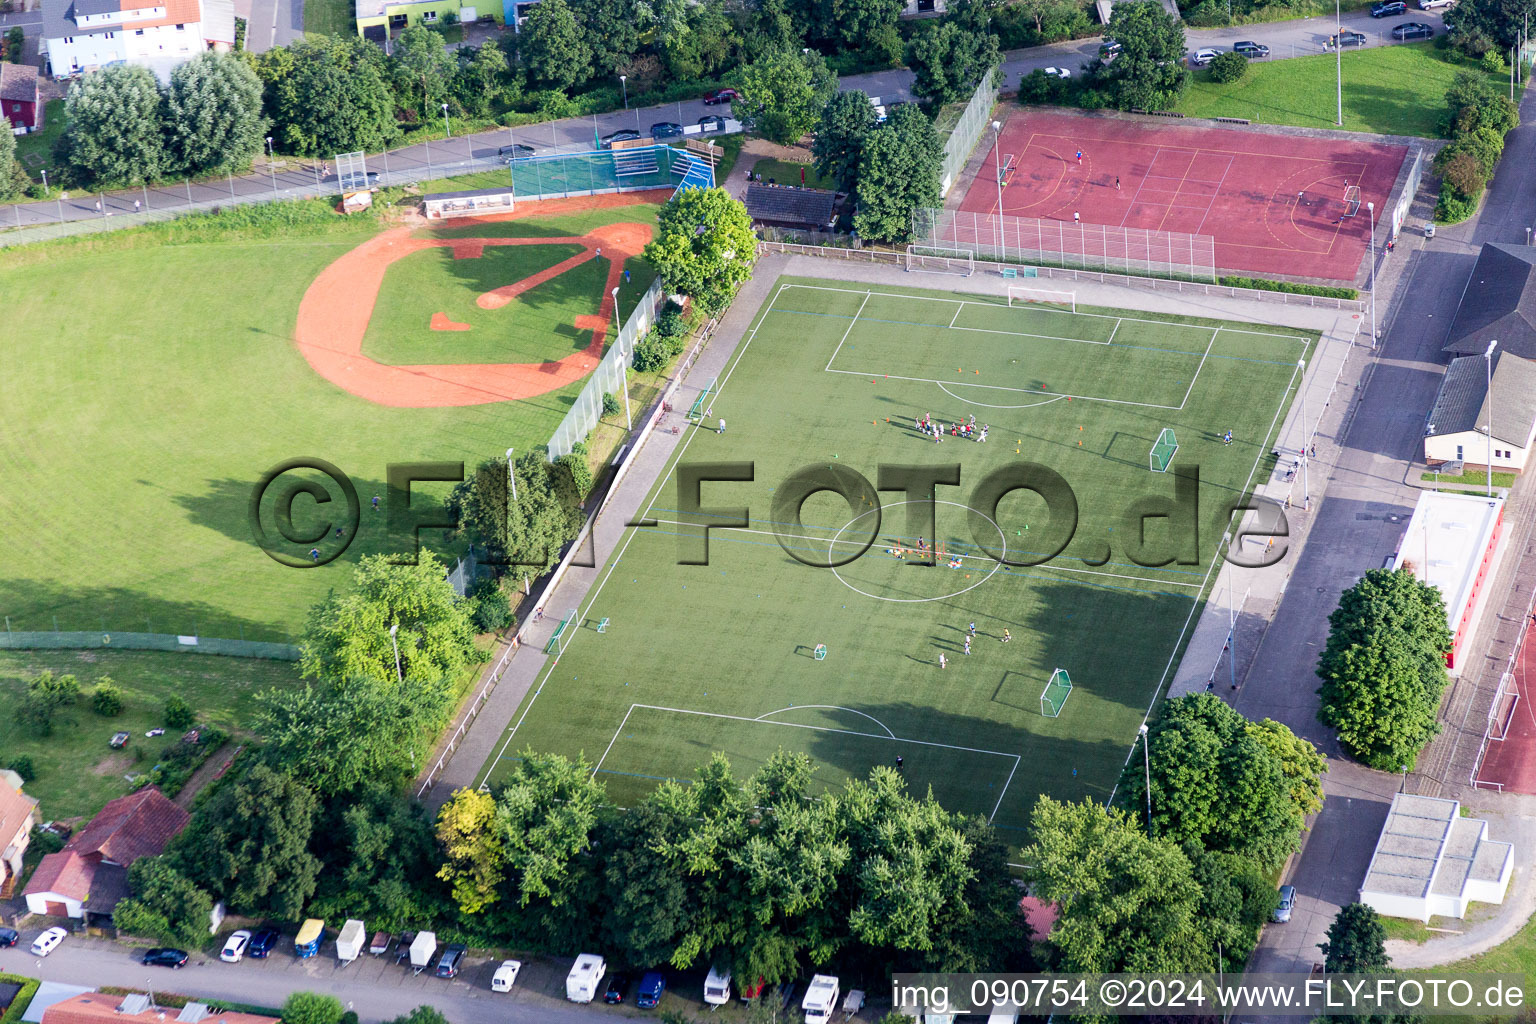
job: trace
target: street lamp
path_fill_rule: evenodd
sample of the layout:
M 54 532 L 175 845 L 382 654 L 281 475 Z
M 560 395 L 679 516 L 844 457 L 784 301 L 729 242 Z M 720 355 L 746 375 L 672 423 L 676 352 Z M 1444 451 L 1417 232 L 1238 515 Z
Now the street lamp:
M 1343 127 L 1342 109 L 1342 20 L 1339 0 L 1336 0 L 1336 33 L 1335 40 L 1337 96 L 1337 113 L 1336 126 Z
M 1373 350 L 1377 344 L 1377 329 L 1374 298 L 1376 271 L 1376 255 L 1374 249 L 1374 202 L 1367 202 L 1370 225 L 1370 262 L 1371 272 L 1370 276 L 1371 288 L 1370 304 Z
M 622 75 L 621 73 L 620 78 L 623 91 L 624 110 L 628 110 L 627 101 L 627 75 Z
M 1003 260 L 1001 238 L 1003 209 L 1002 194 L 1002 175 L 1000 135 L 1001 121 L 994 120 L 990 123 L 994 131 L 997 187 L 997 203 L 999 244 L 998 249 L 998 259 Z
M 275 177 L 275 156 L 273 146 L 273 137 L 267 136 L 266 141 L 269 157 L 269 172 L 271 176 L 274 194 L 278 193 Z
M 448 104 L 444 102 L 440 104 L 443 113 L 445 125 L 445 137 L 451 138 L 451 132 L 448 114 Z
M 614 312 L 614 323 L 620 325 L 616 330 L 616 341 L 620 345 L 621 389 L 623 394 L 627 425 L 628 429 L 633 430 L 627 384 L 628 355 L 622 351 L 622 321 L 620 317 L 618 301 L 619 286 L 615 285 L 611 290 Z
M 390 628 L 389 633 L 391 640 L 397 671 L 397 680 L 403 683 L 403 676 L 396 637 L 399 628 L 398 623 L 393 623 Z
M 508 447 L 505 454 L 507 464 L 510 486 L 511 501 L 516 502 L 517 498 L 516 493 L 514 468 L 513 459 L 515 448 Z
M 1304 480 L 1304 510 L 1310 510 L 1309 458 L 1307 421 L 1305 399 L 1305 359 L 1298 359 L 1299 374 L 1298 381 L 1298 390 L 1301 400 L 1301 451 L 1300 458 Z
M 1487 397 L 1488 409 L 1487 436 L 1487 481 L 1489 498 L 1493 497 L 1491 478 L 1492 474 L 1493 441 L 1492 428 L 1492 407 L 1493 409 L 1491 386 L 1491 359 L 1498 340 L 1490 340 L 1485 353 L 1485 360 L 1487 371 Z
M 1141 736 L 1144 754 L 1144 761 L 1146 788 L 1146 805 L 1147 827 L 1148 837 L 1152 836 L 1152 825 L 1151 821 L 1152 811 L 1150 781 L 1149 731 L 1147 725 L 1144 723 L 1139 726 L 1139 735 Z

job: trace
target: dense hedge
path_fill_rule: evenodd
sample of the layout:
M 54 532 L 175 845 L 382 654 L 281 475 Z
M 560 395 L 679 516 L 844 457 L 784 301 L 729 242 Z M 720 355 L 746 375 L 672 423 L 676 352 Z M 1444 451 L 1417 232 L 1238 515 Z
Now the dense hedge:
M 20 1024 L 21 1018 L 30 1004 L 40 984 L 40 980 L 12 974 L 0 974 L 0 983 L 12 983 L 21 984 L 22 988 L 4 1015 L 0 1017 L 0 1024 Z
M 1322 286 L 1245 277 L 1223 276 L 1218 279 L 1221 285 L 1232 287 L 1343 299 L 1357 299 L 1359 293 L 1355 288 Z

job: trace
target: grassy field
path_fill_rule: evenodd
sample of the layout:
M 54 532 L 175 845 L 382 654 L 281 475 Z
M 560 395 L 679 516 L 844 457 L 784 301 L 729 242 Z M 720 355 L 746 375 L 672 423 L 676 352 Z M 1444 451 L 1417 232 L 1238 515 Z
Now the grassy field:
M 42 179 L 41 170 L 54 168 L 53 147 L 63 132 L 67 123 L 64 99 L 48 100 L 45 106 L 45 121 L 43 130 L 16 138 L 16 159 L 24 171 L 35 181 L 41 183 Z
M 86 692 L 100 679 L 108 676 L 124 692 L 124 712 L 110 719 L 95 715 L 86 698 L 57 718 L 52 736 L 42 739 L 18 724 L 13 716 L 0 716 L 0 763 L 17 754 L 32 758 L 38 777 L 24 788 L 41 801 L 40 820 L 93 815 L 106 801 L 130 791 L 125 774 L 140 774 L 152 768 L 167 740 L 143 736 L 146 731 L 163 725 L 163 703 L 174 693 L 190 702 L 200 720 L 237 736 L 246 734 L 256 693 L 298 683 L 296 663 L 163 652 L 122 652 L 0 651 L 0 698 L 14 708 L 28 681 L 44 670 L 75 675 Z M 107 744 L 119 729 L 133 735 L 126 748 L 114 752 Z
M 1037 794 L 1107 797 L 1144 714 L 1174 661 L 1205 588 L 1231 503 L 1249 490 L 1291 396 L 1297 362 L 1312 340 L 1296 332 L 1136 314 L 1002 305 L 995 299 L 783 279 L 756 318 L 704 420 L 681 448 L 677 463 L 751 461 L 753 482 L 704 484 L 703 506 L 750 509 L 747 528 L 711 531 L 704 561 L 698 514 L 681 506 L 672 468 L 648 499 L 653 527 L 630 530 L 613 553 L 562 657 L 550 668 L 502 748 L 586 752 L 621 806 L 643 794 L 657 778 L 688 774 L 718 748 L 745 774 L 781 747 L 812 753 L 829 785 L 902 755 L 907 779 L 954 809 L 994 816 L 1000 827 L 1021 831 Z M 1034 566 L 1061 542 L 1061 522 L 1026 490 L 993 501 L 981 495 L 983 478 L 1027 461 L 1053 468 L 1077 496 L 1076 530 L 1060 556 Z M 1148 471 L 1148 452 L 1164 426 L 1179 432 L 1176 466 L 1199 467 L 1199 506 L 1175 532 L 1165 520 L 1148 520 L 1143 550 L 1134 509 L 1172 494 L 1174 479 Z M 964 464 L 960 487 L 939 487 L 934 528 L 915 514 L 926 506 L 895 489 L 876 490 L 880 466 Z M 948 424 L 973 415 L 990 429 L 987 443 L 919 435 L 913 421 L 929 412 Z M 793 473 L 849 475 L 847 502 L 823 492 L 809 498 L 796 521 Z M 1043 717 L 1040 693 L 1056 667 L 1068 669 L 1075 686 L 1060 717 Z M 947 554 L 932 568 L 914 565 L 919 537 L 942 544 Z M 493 782 L 509 762 L 493 760 L 486 770 Z M 977 633 L 969 656 L 963 640 L 973 622 Z M 1182 541 L 1181 561 L 1162 565 Z M 805 562 L 843 561 L 835 570 Z
M 836 184 L 831 179 L 820 176 L 811 165 L 773 159 L 760 159 L 755 165 L 754 171 L 765 180 L 774 179 L 778 185 L 801 185 L 801 170 L 805 173 L 804 186 L 811 188 L 833 190 Z
M 349 0 L 306 0 L 304 7 L 304 30 L 307 35 L 326 35 L 330 36 L 356 33 L 355 4 Z
M 350 475 L 363 500 L 382 492 L 388 464 L 407 461 L 477 461 L 546 442 L 581 385 L 528 400 L 458 409 L 383 408 L 353 397 L 315 375 L 291 342 L 298 302 L 319 270 L 379 230 L 376 220 L 365 219 L 224 242 L 194 223 L 0 253 L 0 293 L 7 296 L 7 372 L 0 376 L 0 402 L 11 423 L 28 425 L 3 446 L 0 531 L 10 542 L 0 586 L 0 611 L 18 629 L 122 629 L 291 641 L 310 606 L 332 589 L 345 589 L 360 556 L 409 550 L 386 536 L 381 517 L 364 516 L 358 538 L 341 558 L 319 568 L 296 570 L 273 561 L 254 544 L 246 511 L 255 483 L 275 463 L 302 455 L 324 459 Z M 656 208 L 636 205 L 609 219 L 651 220 Z M 415 487 L 415 502 L 431 504 L 449 484 Z M 427 547 L 453 551 L 440 530 L 421 534 Z M 651 278 L 637 273 L 630 288 L 643 288 Z
M 1496 88 L 1507 89 L 1508 75 L 1488 75 L 1468 60 L 1455 61 L 1453 51 L 1437 49 L 1429 42 L 1367 48 L 1342 54 L 1344 129 L 1394 135 L 1436 137 L 1438 122 L 1445 112 L 1444 95 L 1458 72 L 1467 71 L 1486 76 Z M 1319 128 L 1336 128 L 1335 56 L 1328 54 L 1252 64 L 1243 80 L 1227 86 L 1213 82 L 1208 69 L 1195 70 L 1189 87 L 1176 110 L 1194 117 L 1241 117 L 1257 122 Z

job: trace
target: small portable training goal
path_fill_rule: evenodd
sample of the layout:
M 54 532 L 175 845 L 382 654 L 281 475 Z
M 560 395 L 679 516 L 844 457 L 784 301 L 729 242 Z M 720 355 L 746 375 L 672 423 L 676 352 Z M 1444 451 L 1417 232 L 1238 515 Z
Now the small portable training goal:
M 1041 712 L 1044 717 L 1054 718 L 1059 716 L 1065 703 L 1073 688 L 1068 672 L 1061 668 L 1055 668 L 1047 685 L 1041 695 Z
M 1359 186 L 1346 186 L 1344 194 L 1344 209 L 1342 217 L 1347 218 L 1357 215 L 1361 204 L 1361 190 Z
M 1075 291 L 1065 291 L 1049 290 L 1026 286 L 1017 286 L 1009 285 L 1008 290 L 1008 303 L 1010 307 L 1029 307 L 1057 309 L 1075 314 Z
M 707 411 L 706 406 L 709 396 L 717 390 L 718 378 L 712 378 L 690 407 L 687 418 L 690 422 L 702 423 L 704 417 Z
M 815 660 L 820 661 L 825 660 L 827 656 L 827 648 L 825 644 L 816 644 L 813 650 L 813 656 Z
M 998 180 L 1000 185 L 1006 186 L 1010 181 L 1016 170 L 1016 158 L 1012 155 L 1005 155 L 998 173 Z
M 910 272 L 938 273 L 971 276 L 975 268 L 975 252 L 969 249 L 908 244 L 906 255 L 906 270 Z
M 578 609 L 572 608 L 564 615 L 543 651 L 547 654 L 553 654 L 558 658 L 564 652 L 576 630 Z
M 1150 468 L 1152 472 L 1166 473 L 1178 449 L 1178 445 L 1174 432 L 1171 428 L 1163 428 L 1156 442 L 1150 452 Z

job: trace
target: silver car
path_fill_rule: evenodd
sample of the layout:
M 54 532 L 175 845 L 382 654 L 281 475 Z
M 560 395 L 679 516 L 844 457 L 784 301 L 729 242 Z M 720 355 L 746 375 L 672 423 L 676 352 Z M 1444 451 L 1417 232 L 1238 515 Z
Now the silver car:
M 1279 888 L 1279 903 L 1272 915 L 1272 921 L 1276 923 L 1285 923 L 1290 920 L 1296 901 L 1296 891 L 1294 885 L 1284 885 Z

